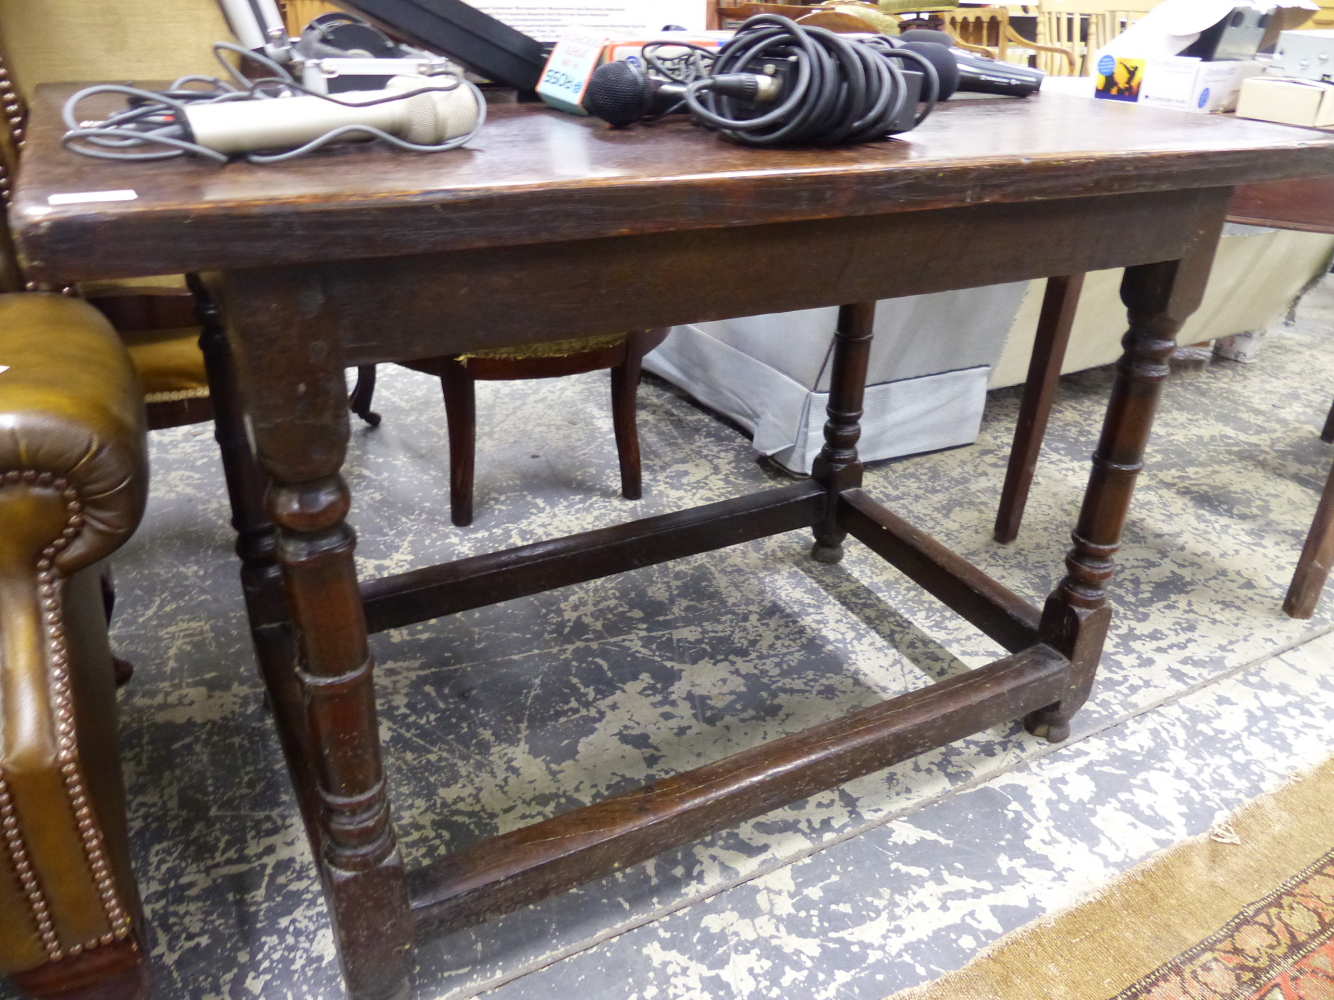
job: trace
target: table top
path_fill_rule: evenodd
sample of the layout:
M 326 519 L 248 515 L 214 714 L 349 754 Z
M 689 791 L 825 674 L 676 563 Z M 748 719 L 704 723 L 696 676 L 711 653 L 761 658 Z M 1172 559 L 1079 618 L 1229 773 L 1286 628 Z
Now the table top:
M 836 148 L 758 149 L 740 146 L 689 124 L 684 116 L 622 130 L 534 105 L 491 107 L 488 124 L 468 148 L 439 154 L 412 154 L 375 145 L 349 144 L 278 165 L 183 161 L 128 163 L 92 159 L 62 149 L 59 105 L 72 87 L 41 87 L 33 107 L 11 218 L 31 279 L 51 282 L 383 257 L 602 237 L 1096 195 L 1226 186 L 1248 182 L 1334 174 L 1334 136 L 1268 123 L 1139 107 L 1050 93 L 1027 99 L 956 100 L 942 105 L 921 128 L 893 140 Z M 51 194 L 134 190 L 135 200 L 50 205 Z

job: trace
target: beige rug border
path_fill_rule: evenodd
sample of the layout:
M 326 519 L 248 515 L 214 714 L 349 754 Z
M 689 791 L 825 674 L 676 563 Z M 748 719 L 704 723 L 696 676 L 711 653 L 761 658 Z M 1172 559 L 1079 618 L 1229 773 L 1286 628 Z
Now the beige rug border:
M 1300 775 L 1276 791 L 1251 801 L 1232 816 L 1228 824 L 1240 843 L 1224 843 L 1207 834 L 1177 843 L 1119 876 L 1092 897 L 1068 909 L 1045 916 L 1001 938 L 962 968 L 932 983 L 895 994 L 892 1000 L 1108 1000 L 1222 927 L 1247 905 L 1263 898 L 1334 848 L 1334 763 L 1334 759 Z

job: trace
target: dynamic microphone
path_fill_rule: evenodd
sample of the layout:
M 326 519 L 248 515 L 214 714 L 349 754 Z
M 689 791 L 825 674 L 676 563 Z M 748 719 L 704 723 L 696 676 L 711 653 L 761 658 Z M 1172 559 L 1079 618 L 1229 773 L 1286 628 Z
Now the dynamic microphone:
M 931 63 L 936 72 L 939 86 L 937 100 L 945 100 L 959 89 L 960 79 L 960 71 L 958 62 L 952 50 L 946 46 L 929 41 L 910 41 L 900 42 L 895 47 L 916 53 Z
M 627 61 L 618 60 L 599 65 L 590 78 L 581 104 L 588 112 L 617 128 L 668 114 L 689 111 L 685 101 L 687 84 L 651 77 L 642 68 Z M 778 100 L 783 91 L 783 83 L 775 77 L 754 73 L 732 73 L 709 76 L 711 88 L 718 95 L 765 104 Z
M 337 130 L 348 130 L 338 138 L 354 139 L 374 137 L 357 127 L 373 128 L 418 145 L 436 145 L 469 133 L 476 127 L 481 110 L 474 90 L 462 82 L 452 90 L 430 89 L 411 95 L 411 91 L 432 87 L 430 78 L 394 77 L 385 90 L 348 92 L 337 95 L 337 100 L 316 96 L 282 97 L 262 100 L 224 101 L 186 105 L 184 113 L 194 142 L 224 155 L 304 145 Z
M 651 77 L 639 67 L 626 61 L 618 60 L 600 65 L 590 77 L 581 105 L 592 115 L 601 119 L 614 127 L 624 127 L 639 121 L 686 109 L 684 102 L 686 85 Z
M 1007 96 L 1026 97 L 1040 89 L 1045 74 L 1038 70 L 1009 63 L 981 58 L 953 47 L 953 41 L 947 33 L 922 29 L 911 29 L 902 33 L 900 38 L 911 46 L 917 44 L 933 44 L 946 46 L 957 63 L 957 90 Z

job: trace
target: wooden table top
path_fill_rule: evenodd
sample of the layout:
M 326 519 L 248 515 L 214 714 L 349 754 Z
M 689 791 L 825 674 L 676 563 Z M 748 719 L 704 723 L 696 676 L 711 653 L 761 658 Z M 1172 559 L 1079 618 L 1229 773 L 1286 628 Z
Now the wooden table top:
M 124 163 L 91 159 L 61 148 L 59 106 L 72 87 L 41 87 L 33 107 L 11 218 L 31 279 L 52 282 L 408 255 L 428 252 L 1010 202 L 1233 185 L 1248 182 L 1334 174 L 1334 135 L 1229 117 L 1174 112 L 1056 94 L 1009 100 L 961 100 L 944 103 L 922 127 L 898 139 L 849 147 L 768 150 L 743 147 L 691 126 L 684 116 L 623 130 L 533 105 L 491 107 L 487 125 L 468 148 L 440 154 L 410 154 L 380 146 L 346 145 L 277 166 L 182 161 Z M 50 194 L 135 190 L 136 200 L 52 206 Z

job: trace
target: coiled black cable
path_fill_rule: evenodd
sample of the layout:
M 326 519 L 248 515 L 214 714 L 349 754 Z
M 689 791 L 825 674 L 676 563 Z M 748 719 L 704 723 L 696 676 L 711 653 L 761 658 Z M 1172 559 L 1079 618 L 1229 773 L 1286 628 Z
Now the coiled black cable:
M 847 39 L 823 28 L 802 26 L 779 15 L 759 14 L 747 20 L 717 56 L 710 75 L 689 84 L 685 99 L 695 116 L 733 140 L 752 145 L 855 143 L 883 137 L 893 132 L 911 92 L 898 61 L 907 60 L 924 74 L 924 107 L 912 124 L 919 124 L 932 111 L 939 94 L 939 81 L 934 67 L 920 55 L 880 37 L 864 41 Z M 713 77 L 737 72 L 762 73 L 767 65 L 777 68 L 783 63 L 793 81 L 786 97 L 770 109 L 713 92 Z

